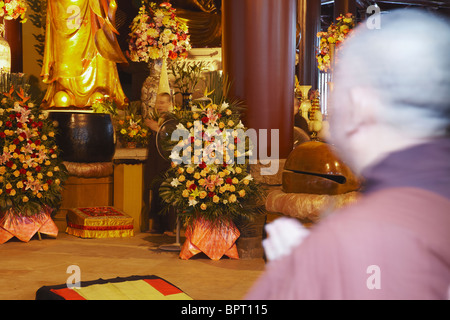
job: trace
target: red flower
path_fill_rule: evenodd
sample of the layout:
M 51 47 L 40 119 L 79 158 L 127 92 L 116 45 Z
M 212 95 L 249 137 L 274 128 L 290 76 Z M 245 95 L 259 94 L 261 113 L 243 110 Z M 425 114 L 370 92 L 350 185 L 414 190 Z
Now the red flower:
M 14 165 L 13 161 L 9 160 L 11 161 L 6 162 L 6 166 L 10 168 Z
M 45 182 L 49 185 L 50 185 L 54 182 L 50 179 L 49 179 Z
M 15 138 L 13 141 L 14 144 L 17 145 L 21 142 L 20 141 L 18 138 Z
M 207 124 L 209 122 L 209 118 L 205 116 L 206 117 L 204 117 L 200 120 L 205 124 Z
M 41 171 L 41 167 L 40 166 L 36 166 L 35 170 L 37 171 L 35 172 L 40 172 Z
M 226 181 L 226 183 L 231 185 L 232 183 L 232 179 L 231 178 L 227 178 Z
M 189 186 L 189 189 L 192 190 L 196 190 L 197 188 L 198 187 L 194 184 L 193 184 Z
M 204 162 L 202 162 L 199 166 L 200 169 L 202 169 L 206 168 L 206 163 Z
M 0 136 L 1 138 L 5 138 L 6 136 L 7 135 L 3 132 L 0 132 Z
M 208 197 L 213 198 L 215 195 L 215 193 L 213 192 L 209 192 L 208 195 Z
M 174 60 L 175 59 L 178 57 L 177 53 L 172 51 L 169 51 L 169 56 L 168 54 L 169 58 L 170 58 Z
M 12 122 L 11 121 L 7 121 L 6 123 L 5 121 L 5 126 L 10 127 L 12 127 Z
M 19 170 L 20 174 L 26 174 L 27 170 L 23 168 L 22 168 Z

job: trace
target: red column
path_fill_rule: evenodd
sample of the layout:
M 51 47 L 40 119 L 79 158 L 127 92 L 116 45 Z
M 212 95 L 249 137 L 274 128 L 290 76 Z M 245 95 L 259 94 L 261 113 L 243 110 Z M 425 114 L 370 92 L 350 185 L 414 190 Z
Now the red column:
M 341 14 L 345 15 L 347 13 L 352 13 L 355 17 L 357 11 L 356 4 L 356 0 L 335 0 L 334 3 L 334 19 L 336 19 Z
M 17 20 L 7 20 L 5 24 L 5 34 L 4 38 L 8 41 L 11 51 L 11 72 L 14 73 L 23 72 L 23 61 L 22 38 L 22 24 Z
M 292 150 L 293 142 L 293 96 L 295 73 L 296 8 L 296 0 L 222 0 L 222 45 L 223 69 L 233 83 L 230 94 L 245 101 L 247 108 L 244 120 L 245 125 L 256 130 L 263 129 L 268 129 L 269 150 L 272 150 L 275 143 L 279 145 L 279 159 L 285 159 Z M 279 129 L 279 141 L 270 141 L 270 129 Z
M 300 28 L 301 39 L 299 46 L 299 71 L 298 78 L 301 85 L 312 85 L 313 90 L 317 89 L 318 83 L 318 71 L 316 57 L 316 51 L 319 46 L 319 42 L 316 34 L 320 31 L 321 0 L 298 0 L 298 23 Z

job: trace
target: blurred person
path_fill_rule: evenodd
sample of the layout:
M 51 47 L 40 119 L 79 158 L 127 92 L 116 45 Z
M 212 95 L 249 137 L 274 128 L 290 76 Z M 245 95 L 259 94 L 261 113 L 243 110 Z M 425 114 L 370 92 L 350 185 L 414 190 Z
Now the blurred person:
M 165 116 L 172 109 L 172 98 L 170 94 L 166 92 L 162 92 L 157 95 L 155 106 L 156 112 L 159 118 L 156 119 L 150 118 L 145 119 L 145 124 L 152 130 L 147 149 L 147 159 L 144 168 L 144 204 L 145 208 L 144 213 L 144 219 L 146 222 L 150 219 L 152 220 L 151 233 L 160 234 L 174 235 L 173 231 L 175 230 L 176 218 L 174 210 L 169 210 L 167 214 L 159 214 L 163 207 L 162 200 L 159 195 L 159 189 L 162 175 L 170 168 L 170 160 L 164 159 L 158 152 L 156 136 L 164 120 Z M 145 225 L 144 230 L 150 227 Z
M 276 247 L 284 244 L 278 240 L 289 236 L 282 231 L 269 233 L 267 240 L 272 239 L 271 256 L 275 258 L 268 263 L 265 272 L 247 295 L 246 299 L 447 299 L 450 286 L 450 86 L 450 24 L 447 18 L 415 9 L 394 10 L 381 18 L 381 29 L 369 30 L 364 22 L 355 29 L 353 35 L 342 44 L 336 65 L 330 115 L 331 142 L 335 144 L 341 156 L 359 174 L 363 175 L 366 181 L 360 198 L 357 203 L 327 215 L 305 235 L 301 225 L 297 224 L 298 231 L 292 231 L 298 241 L 294 244 L 289 241 L 290 251 L 276 254 Z

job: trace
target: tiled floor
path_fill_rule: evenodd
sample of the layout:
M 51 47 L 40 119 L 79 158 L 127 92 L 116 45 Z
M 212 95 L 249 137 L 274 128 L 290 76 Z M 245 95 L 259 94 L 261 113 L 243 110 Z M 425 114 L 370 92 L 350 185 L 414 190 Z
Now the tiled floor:
M 165 279 L 183 290 L 195 300 L 234 300 L 242 299 L 246 293 L 265 268 L 264 259 L 232 260 L 226 257 L 218 261 L 213 261 L 201 253 L 188 260 L 182 260 L 178 258 L 178 252 L 160 251 L 159 246 L 163 244 L 171 244 L 175 242 L 175 237 L 140 233 L 131 238 L 89 239 L 82 239 L 60 232 L 56 239 L 44 237 L 40 240 L 35 236 L 30 242 L 26 243 L 13 239 L 0 246 L 0 300 L 19 299 L 27 300 L 35 298 L 35 293 L 41 286 L 64 284 L 71 274 L 67 274 L 67 268 L 72 265 L 80 266 L 81 273 L 81 281 L 94 280 L 100 278 L 104 279 L 137 275 L 156 275 Z

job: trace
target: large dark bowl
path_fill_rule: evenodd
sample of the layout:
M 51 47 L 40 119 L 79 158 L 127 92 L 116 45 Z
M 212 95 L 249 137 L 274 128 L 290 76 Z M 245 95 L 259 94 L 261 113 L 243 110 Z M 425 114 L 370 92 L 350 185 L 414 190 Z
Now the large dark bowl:
M 58 123 L 58 133 L 56 137 L 56 142 L 61 151 L 61 157 L 64 161 L 84 163 L 101 162 L 111 162 L 115 152 L 114 135 L 114 130 L 111 117 L 109 114 L 75 112 L 66 112 L 50 111 L 49 118 Z

